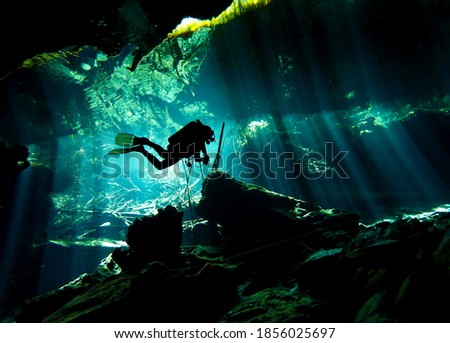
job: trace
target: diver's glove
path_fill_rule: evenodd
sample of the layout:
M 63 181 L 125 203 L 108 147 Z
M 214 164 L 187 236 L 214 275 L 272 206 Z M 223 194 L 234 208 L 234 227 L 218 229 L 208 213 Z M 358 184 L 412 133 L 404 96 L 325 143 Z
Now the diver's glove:
M 203 162 L 203 164 L 208 165 L 209 165 L 210 158 L 209 157 L 206 153 L 203 157 L 194 157 L 193 161 L 199 163 L 199 162 Z M 192 160 L 188 160 L 187 165 L 188 167 L 192 166 Z
M 205 155 L 204 155 L 202 160 L 205 165 L 209 165 L 210 158 L 209 157 L 206 153 Z

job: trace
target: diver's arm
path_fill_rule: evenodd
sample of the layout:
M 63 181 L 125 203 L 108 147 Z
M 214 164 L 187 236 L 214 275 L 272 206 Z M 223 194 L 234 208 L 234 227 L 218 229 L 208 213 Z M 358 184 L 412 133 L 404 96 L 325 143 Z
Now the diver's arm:
M 205 142 L 202 142 L 201 151 L 203 154 L 202 161 L 205 165 L 209 165 L 209 157 L 207 153 Z
M 206 165 L 210 164 L 209 163 L 209 157 L 207 153 L 205 142 L 198 142 L 200 149 L 195 152 L 194 155 L 194 160 L 197 162 L 202 162 Z M 202 156 L 200 156 L 200 151 L 202 154 Z

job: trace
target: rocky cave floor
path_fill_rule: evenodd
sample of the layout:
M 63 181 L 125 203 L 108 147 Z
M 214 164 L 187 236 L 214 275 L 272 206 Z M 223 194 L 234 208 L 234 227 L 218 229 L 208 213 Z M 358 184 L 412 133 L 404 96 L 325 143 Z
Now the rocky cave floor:
M 359 215 L 335 209 L 323 209 L 316 205 L 269 191 L 261 187 L 243 183 L 221 172 L 210 173 L 203 184 L 202 199 L 195 208 L 202 220 L 182 223 L 182 213 L 170 205 L 156 215 L 137 219 L 129 228 L 127 237 L 128 249 L 118 249 L 105 258 L 94 273 L 82 275 L 65 286 L 27 301 L 14 320 L 18 322 L 448 322 L 450 318 L 449 294 L 450 284 L 450 212 L 437 211 L 421 216 L 403 216 L 391 221 L 383 221 L 369 226 L 361 223 Z M 179 247 L 183 236 L 196 245 Z

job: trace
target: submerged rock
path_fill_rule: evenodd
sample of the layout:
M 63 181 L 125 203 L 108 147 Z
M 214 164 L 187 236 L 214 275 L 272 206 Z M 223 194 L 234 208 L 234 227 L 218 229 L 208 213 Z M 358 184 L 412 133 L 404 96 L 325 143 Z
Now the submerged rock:
M 166 208 L 158 210 L 158 214 L 153 216 L 147 216 L 136 219 L 128 229 L 127 242 L 129 249 L 123 251 L 118 249 L 113 253 L 113 257 L 120 266 L 126 269 L 140 267 L 145 263 L 154 260 L 171 261 L 179 258 L 182 235 L 182 222 L 183 212 L 178 211 L 174 206 L 167 206 Z
M 235 297 L 237 281 L 237 272 L 234 266 L 222 261 L 215 262 L 211 260 L 192 259 L 176 268 L 154 261 L 149 263 L 139 271 L 132 272 L 124 272 L 99 281 L 93 284 L 89 283 L 69 294 L 67 290 L 62 289 L 36 299 L 15 319 L 19 322 L 215 322 L 229 307 Z
M 281 226 L 281 224 L 291 225 L 296 218 L 295 209 L 312 208 L 319 211 L 320 207 L 278 193 L 272 192 L 260 186 L 243 183 L 233 178 L 228 174 L 217 171 L 209 174 L 203 183 L 202 194 L 202 198 L 196 208 L 196 212 L 203 217 L 211 221 L 224 225 L 238 225 L 244 222 L 269 225 L 277 224 Z M 305 214 L 308 211 L 303 210 Z
M 317 301 L 305 294 L 303 295 L 297 294 L 290 289 L 286 288 L 268 288 L 260 291 L 250 296 L 245 298 L 223 317 L 221 318 L 221 322 L 227 322 L 231 323 L 242 322 L 265 323 L 270 322 L 308 322 L 317 321 L 318 318 L 325 318 L 326 314 L 321 311 L 327 305 Z
M 175 256 L 179 253 L 181 241 L 182 227 L 182 219 L 183 213 L 172 206 L 169 206 L 164 209 L 160 209 L 157 215 L 153 216 L 148 216 L 136 219 L 134 223 L 128 228 L 127 243 L 134 253 L 148 257 L 169 256 Z
M 76 279 L 61 288 L 48 292 L 29 301 L 24 304 L 21 313 L 14 319 L 18 322 L 40 322 L 44 321 L 46 317 L 57 311 L 78 296 L 85 293 L 95 285 L 112 276 L 117 275 L 121 272 L 120 268 L 114 261 L 110 255 L 102 261 L 95 272 L 91 274 L 86 273 L 81 275 Z
M 226 174 L 217 172 L 206 177 L 203 186 L 203 196 L 196 209 L 204 218 L 191 227 L 189 247 L 180 248 L 182 226 L 180 212 L 171 207 L 162 210 L 154 217 L 137 220 L 130 228 L 128 235 L 129 249 L 120 253 L 115 252 L 108 264 L 109 272 L 84 276 L 72 286 L 67 286 L 29 301 L 15 320 L 19 322 L 437 322 L 450 321 L 450 298 L 447 291 L 450 287 L 448 263 L 449 230 L 448 213 L 437 212 L 431 215 L 412 219 L 401 218 L 371 225 L 361 225 L 358 215 L 335 209 L 327 209 L 235 180 Z M 205 230 L 211 230 L 216 240 L 205 239 Z M 196 230 L 202 231 L 202 235 L 191 234 Z
M 307 236 L 314 234 L 321 234 L 327 231 L 342 230 L 353 234 L 357 231 L 359 215 L 338 210 L 323 210 L 320 206 L 288 196 L 270 191 L 260 186 L 243 183 L 222 172 L 217 171 L 209 174 L 203 184 L 202 197 L 196 208 L 196 212 L 210 222 L 220 224 L 225 253 L 230 255 L 242 253 L 253 248 L 260 248 L 266 245 L 273 245 L 294 243 L 302 236 L 308 241 Z

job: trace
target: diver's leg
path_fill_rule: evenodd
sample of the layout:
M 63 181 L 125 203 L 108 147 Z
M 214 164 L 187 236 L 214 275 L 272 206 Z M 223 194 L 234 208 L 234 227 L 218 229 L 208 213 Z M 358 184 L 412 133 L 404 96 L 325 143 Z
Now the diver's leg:
M 149 153 L 144 147 L 143 145 L 140 145 L 130 148 L 130 150 L 135 152 L 139 152 L 144 155 L 150 163 L 154 165 L 156 169 L 160 170 L 163 169 L 162 166 L 162 162 L 156 158 L 153 154 Z
M 169 156 L 169 155 L 166 150 L 163 154 L 164 159 L 161 161 L 154 156 L 154 155 L 150 153 L 141 145 L 139 146 L 131 148 L 135 151 L 142 153 L 148 160 L 150 163 L 154 165 L 157 170 L 160 170 L 165 169 L 173 165 L 181 159 L 177 157 L 174 158 Z
M 150 153 L 146 151 L 146 152 L 142 154 L 148 159 L 148 161 L 154 165 L 156 169 L 161 170 L 165 169 L 177 163 L 180 160 L 177 158 L 168 158 L 161 160 L 163 161 L 158 160 L 155 156 Z
M 161 161 L 161 168 L 164 169 L 169 167 L 177 163 L 180 159 L 181 158 L 176 158 L 168 157 L 170 158 L 166 158 Z
M 161 161 L 157 159 L 154 155 L 148 152 L 144 149 L 145 151 L 142 152 L 142 153 L 147 159 L 150 163 L 154 165 L 154 166 L 157 170 L 161 170 L 164 169 Z
M 147 138 L 143 137 L 135 137 L 133 143 L 134 144 L 141 145 L 145 145 L 149 146 L 155 150 L 158 154 L 159 156 L 164 157 L 163 154 L 167 152 L 168 151 L 161 146 L 151 141 Z

